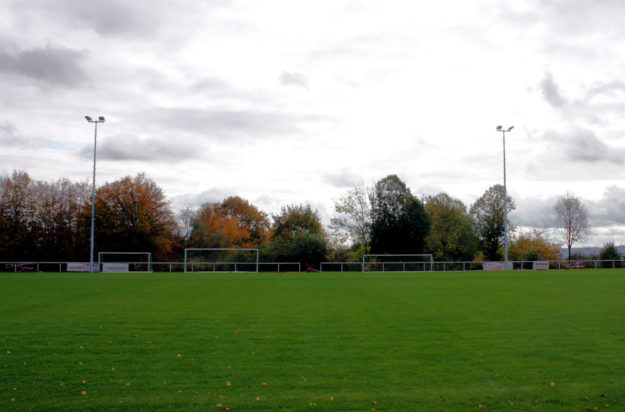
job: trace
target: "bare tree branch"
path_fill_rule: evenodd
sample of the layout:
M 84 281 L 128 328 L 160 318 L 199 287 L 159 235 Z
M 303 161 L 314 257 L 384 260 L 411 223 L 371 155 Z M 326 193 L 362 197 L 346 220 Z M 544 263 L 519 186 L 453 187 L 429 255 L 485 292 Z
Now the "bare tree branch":
M 554 207 L 556 214 L 560 237 L 567 246 L 568 250 L 568 259 L 571 260 L 571 248 L 573 243 L 586 240 L 590 232 L 590 227 L 588 221 L 588 215 L 586 210 L 581 201 L 572 194 L 568 193 L 558 199 Z

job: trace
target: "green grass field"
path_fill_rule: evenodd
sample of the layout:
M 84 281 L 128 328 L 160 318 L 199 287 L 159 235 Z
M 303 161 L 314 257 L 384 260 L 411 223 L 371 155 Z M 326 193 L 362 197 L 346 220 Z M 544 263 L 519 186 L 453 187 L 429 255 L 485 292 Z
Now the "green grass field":
M 570 271 L 373 274 L 352 273 L 187 275 L 183 274 L 0 274 L 0 410 L 263 411 L 287 410 L 370 411 L 425 411 L 500 410 L 581 411 L 610 408 L 625 409 L 625 270 Z

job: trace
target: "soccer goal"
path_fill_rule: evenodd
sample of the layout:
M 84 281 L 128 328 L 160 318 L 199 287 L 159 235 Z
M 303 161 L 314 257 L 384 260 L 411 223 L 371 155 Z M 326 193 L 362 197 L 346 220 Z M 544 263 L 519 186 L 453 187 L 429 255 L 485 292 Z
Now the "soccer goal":
M 259 250 L 250 248 L 186 248 L 184 260 L 184 273 L 239 272 L 259 272 Z
M 98 267 L 102 272 L 111 273 L 126 273 L 130 272 L 137 273 L 152 273 L 152 254 L 149 252 L 98 252 Z
M 433 271 L 433 258 L 432 254 L 364 254 L 362 261 L 362 272 L 402 272 L 429 271 Z

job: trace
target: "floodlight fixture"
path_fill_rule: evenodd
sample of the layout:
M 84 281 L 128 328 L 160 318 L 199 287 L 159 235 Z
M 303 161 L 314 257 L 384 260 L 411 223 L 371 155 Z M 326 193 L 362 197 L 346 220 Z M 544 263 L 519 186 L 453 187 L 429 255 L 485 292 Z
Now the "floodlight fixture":
M 503 150 L 504 184 L 504 239 L 505 269 L 508 270 L 508 229 L 507 206 L 507 195 L 506 172 L 506 164 L 505 141 L 505 136 L 506 132 L 510 132 L 514 126 L 511 126 L 506 129 L 504 129 L 501 125 L 496 128 L 497 131 L 502 132 L 503 138 Z
M 97 129 L 98 123 L 104 123 L 106 119 L 102 116 L 98 116 L 98 120 L 94 120 L 89 116 L 83 116 L 89 123 L 94 123 L 94 139 L 93 162 L 93 170 L 92 193 L 92 205 L 91 228 L 90 255 L 90 272 L 94 272 L 94 245 L 95 223 L 95 197 L 96 193 L 95 189 L 96 181 L 96 158 L 97 136 Z

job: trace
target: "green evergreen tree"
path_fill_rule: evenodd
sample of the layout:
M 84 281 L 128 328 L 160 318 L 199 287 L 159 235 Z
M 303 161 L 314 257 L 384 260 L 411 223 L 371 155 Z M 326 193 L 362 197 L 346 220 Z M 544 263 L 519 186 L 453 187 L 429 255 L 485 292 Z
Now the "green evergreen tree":
M 425 248 L 425 239 L 430 229 L 430 222 L 424 206 L 410 191 L 402 180 L 396 175 L 389 175 L 376 183 L 371 200 L 372 221 L 371 236 L 371 253 L 422 253 Z

